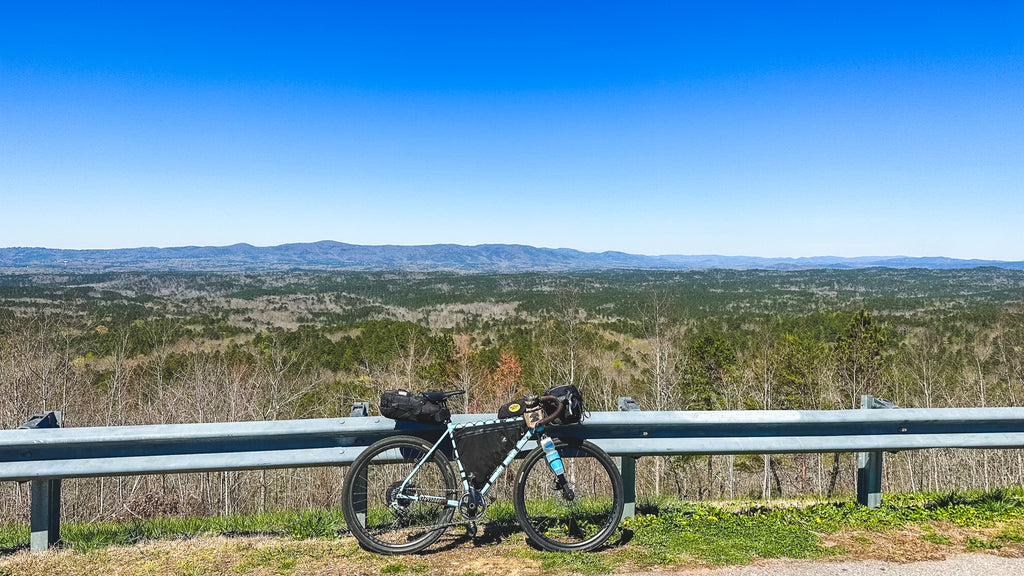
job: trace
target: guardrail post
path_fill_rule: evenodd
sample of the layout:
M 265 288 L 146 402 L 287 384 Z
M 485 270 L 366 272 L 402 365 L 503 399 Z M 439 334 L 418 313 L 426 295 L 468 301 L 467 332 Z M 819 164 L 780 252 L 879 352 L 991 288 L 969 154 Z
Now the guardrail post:
M 49 480 L 31 480 L 31 499 L 30 522 L 31 532 L 30 545 L 31 551 L 43 551 L 56 544 L 60 538 L 60 516 L 61 482 L 60 478 Z M 47 412 L 32 416 L 20 429 L 59 428 L 63 422 L 61 412 Z
M 881 502 L 881 483 L 883 456 L 881 451 L 858 452 L 857 497 L 859 503 L 873 509 L 878 507 Z M 863 395 L 861 401 L 861 409 L 890 408 L 896 408 L 895 404 L 883 399 L 876 398 L 871 395 Z
M 353 492 L 357 499 L 353 500 L 353 507 L 355 511 L 358 522 L 365 526 L 367 511 L 366 489 L 367 479 L 366 468 L 354 479 L 355 485 Z M 349 417 L 369 417 L 369 401 L 355 401 L 352 406 Z
M 621 477 L 623 482 L 624 498 L 623 518 L 631 518 L 635 516 L 636 510 L 635 504 L 636 500 L 635 477 L 637 457 L 623 456 L 618 459 Z M 618 403 L 619 411 L 640 411 L 640 408 L 636 401 L 630 397 L 618 397 Z

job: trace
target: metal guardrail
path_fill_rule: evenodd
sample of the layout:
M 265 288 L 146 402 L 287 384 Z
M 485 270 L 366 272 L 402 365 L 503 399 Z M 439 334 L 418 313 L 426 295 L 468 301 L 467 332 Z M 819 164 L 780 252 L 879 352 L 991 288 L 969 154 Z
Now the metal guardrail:
M 865 395 L 861 410 L 809 411 L 765 411 L 641 412 L 631 399 L 620 399 L 620 412 L 595 412 L 580 425 L 549 429 L 554 436 L 588 439 L 620 459 L 627 495 L 627 514 L 633 513 L 635 497 L 635 458 L 684 454 L 742 454 L 836 452 L 859 452 L 858 501 L 873 507 L 880 503 L 882 452 L 929 448 L 1024 448 L 1024 408 L 874 409 L 894 407 L 889 403 Z M 399 432 L 436 438 L 441 428 L 396 422 L 382 417 L 355 416 L 346 418 L 278 421 L 81 428 L 24 429 L 0 431 L 0 480 L 32 481 L 32 550 L 45 549 L 59 538 L 60 479 L 69 478 L 144 474 L 340 465 L 352 462 L 362 449 L 379 439 Z M 480 415 L 455 415 L 455 422 L 479 420 Z M 352 413 L 365 415 L 365 406 L 356 406 Z

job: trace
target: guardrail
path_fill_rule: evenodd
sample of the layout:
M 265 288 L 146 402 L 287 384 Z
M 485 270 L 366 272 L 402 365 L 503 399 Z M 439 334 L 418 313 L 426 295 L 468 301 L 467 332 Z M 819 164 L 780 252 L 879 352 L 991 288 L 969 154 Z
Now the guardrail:
M 620 399 L 620 412 L 595 412 L 580 425 L 549 429 L 554 436 L 589 439 L 620 459 L 627 499 L 627 514 L 633 514 L 635 499 L 635 458 L 687 454 L 737 454 L 859 452 L 858 501 L 873 508 L 880 503 L 882 452 L 929 448 L 1024 448 L 1024 408 L 875 409 L 895 407 L 889 403 L 865 395 L 861 410 L 809 411 L 756 411 L 640 412 L 630 399 Z M 45 549 L 59 540 L 60 480 L 65 478 L 338 465 L 348 464 L 370 443 L 398 432 L 436 439 L 440 428 L 359 415 L 345 418 L 278 421 L 79 428 L 41 428 L 0 431 L 0 480 L 32 481 L 32 550 Z M 59 426 L 59 414 L 34 422 L 38 425 Z M 454 415 L 454 422 L 478 420 L 481 415 Z M 365 407 L 356 405 L 352 413 L 365 415 Z

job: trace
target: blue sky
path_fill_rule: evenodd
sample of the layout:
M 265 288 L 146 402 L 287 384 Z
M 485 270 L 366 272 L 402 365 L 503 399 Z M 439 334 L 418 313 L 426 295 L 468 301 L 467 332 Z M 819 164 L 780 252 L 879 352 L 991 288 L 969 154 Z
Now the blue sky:
M 61 3 L 0 0 L 0 245 L 75 248 L 288 243 L 329 239 L 360 244 L 507 243 L 653 254 L 716 254 L 770 256 L 940 255 L 965 258 L 1024 259 L 1024 6 L 1018 3 L 514 2 Z

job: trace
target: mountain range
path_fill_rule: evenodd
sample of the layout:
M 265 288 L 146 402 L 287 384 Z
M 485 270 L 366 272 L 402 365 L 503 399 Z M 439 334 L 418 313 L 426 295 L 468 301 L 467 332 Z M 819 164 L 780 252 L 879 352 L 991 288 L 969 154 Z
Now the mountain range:
M 244 243 L 218 247 L 200 246 L 79 250 L 40 248 L 0 248 L 0 269 L 8 272 L 29 271 L 63 271 L 86 272 L 121 271 L 267 271 L 305 269 L 310 270 L 389 270 L 486 272 L 569 271 L 620 269 L 674 270 L 737 269 L 795 270 L 824 268 L 849 269 L 876 267 L 901 268 L 958 269 L 990 266 L 1024 271 L 1024 261 L 967 260 L 942 257 L 831 257 L 774 258 L 710 255 L 673 255 L 651 256 L 612 251 L 596 253 L 563 248 L 553 249 L 525 245 L 487 244 L 472 246 L 449 244 L 408 246 L 390 245 L 359 245 L 330 241 L 259 247 Z

